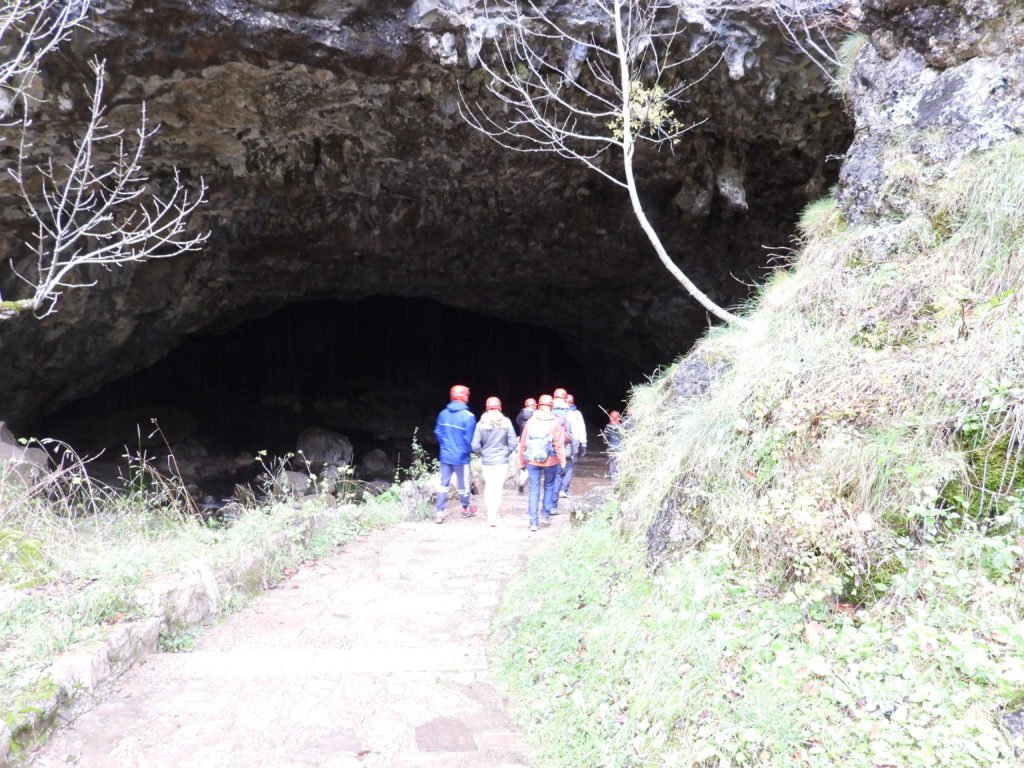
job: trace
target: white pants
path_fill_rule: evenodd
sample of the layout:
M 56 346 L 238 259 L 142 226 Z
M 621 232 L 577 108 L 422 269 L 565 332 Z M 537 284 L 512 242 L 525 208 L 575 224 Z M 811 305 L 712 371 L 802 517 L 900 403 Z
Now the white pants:
M 492 465 L 482 465 L 484 488 L 484 500 L 487 513 L 488 524 L 496 525 L 504 483 L 508 473 L 508 463 Z

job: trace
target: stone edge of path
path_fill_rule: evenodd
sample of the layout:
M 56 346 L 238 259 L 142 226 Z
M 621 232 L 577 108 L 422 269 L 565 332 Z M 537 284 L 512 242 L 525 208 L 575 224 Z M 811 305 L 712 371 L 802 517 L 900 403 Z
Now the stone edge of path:
M 294 530 L 275 533 L 258 552 L 248 553 L 231 565 L 215 570 L 203 559 L 185 562 L 180 573 L 155 575 L 138 587 L 132 597 L 135 604 L 146 617 L 109 626 L 101 638 L 80 642 L 56 657 L 32 689 L 23 691 L 17 712 L 0 714 L 0 768 L 13 768 L 27 764 L 33 750 L 45 742 L 51 734 L 101 702 L 111 690 L 115 681 L 145 655 L 156 653 L 161 633 L 177 634 L 210 622 L 221 615 L 230 598 L 239 595 L 250 597 L 266 590 L 265 567 L 272 555 L 304 545 L 325 528 L 336 513 L 318 512 L 298 519 Z

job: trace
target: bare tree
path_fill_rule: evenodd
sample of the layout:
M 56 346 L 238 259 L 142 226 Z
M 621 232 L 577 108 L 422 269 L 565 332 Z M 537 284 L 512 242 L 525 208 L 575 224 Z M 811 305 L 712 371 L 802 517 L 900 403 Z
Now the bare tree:
M 628 192 L 634 214 L 665 268 L 706 310 L 725 322 L 743 324 L 747 322 L 716 304 L 687 277 L 672 260 L 643 209 L 634 172 L 634 156 L 640 144 L 670 147 L 703 121 L 684 123 L 675 113 L 685 91 L 700 81 L 680 80 L 672 70 L 702 54 L 705 49 L 681 54 L 675 50 L 682 28 L 678 5 L 664 0 L 594 0 L 603 22 L 590 32 L 570 30 L 532 0 L 498 0 L 487 8 L 488 33 L 494 42 L 494 56 L 480 55 L 480 64 L 490 77 L 487 89 L 498 100 L 489 106 L 462 100 L 462 115 L 469 124 L 505 148 L 526 152 L 551 152 L 580 162 Z
M 0 11 L 0 113 L 0 118 L 7 114 L 17 97 L 25 93 L 43 58 L 57 48 L 85 20 L 91 0 L 4 0 Z
M 836 73 L 840 66 L 840 55 L 832 40 L 836 30 L 849 32 L 858 14 L 855 0 L 771 0 L 770 5 L 772 11 L 787 37 L 802 53 L 810 59 L 832 84 L 836 84 Z
M 0 321 L 30 311 L 40 319 L 55 312 L 59 299 L 67 289 L 93 286 L 98 281 L 87 273 L 90 267 L 110 268 L 157 258 L 168 258 L 201 248 L 209 233 L 189 234 L 188 227 L 193 213 L 205 200 L 206 185 L 200 179 L 198 191 L 189 191 L 176 168 L 161 193 L 151 181 L 142 162 L 147 143 L 158 129 L 149 125 L 143 105 L 139 126 L 130 132 L 109 127 L 103 104 L 105 64 L 97 59 L 89 63 L 95 80 L 87 92 L 89 109 L 82 132 L 64 155 L 41 158 L 33 148 L 33 113 L 36 102 L 30 85 L 43 56 L 56 48 L 85 17 L 90 0 L 7 0 L 8 4 L 0 13 L 0 51 L 8 54 L 0 68 L 0 92 L 7 98 L 0 106 L 0 116 L 16 134 L 14 159 L 6 169 L 22 200 L 22 206 L 35 231 L 25 244 L 32 257 L 17 267 L 12 259 L 10 269 L 25 287 L 12 299 L 0 295 Z

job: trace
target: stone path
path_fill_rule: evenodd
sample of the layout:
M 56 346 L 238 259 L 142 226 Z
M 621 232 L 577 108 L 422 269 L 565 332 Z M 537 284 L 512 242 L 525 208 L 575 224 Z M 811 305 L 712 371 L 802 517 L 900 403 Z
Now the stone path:
M 210 629 L 191 653 L 152 655 L 125 675 L 107 700 L 58 733 L 33 759 L 32 767 L 145 768 L 507 768 L 530 765 L 527 744 L 510 719 L 486 665 L 490 624 L 508 580 L 522 568 L 526 556 L 568 530 L 567 515 L 556 516 L 550 529 L 528 533 L 524 498 L 507 486 L 500 526 L 487 527 L 481 504 L 477 517 L 462 521 L 456 512 L 445 524 L 408 523 L 374 533 L 309 566 Z M 603 460 L 586 456 L 578 470 L 572 492 L 579 494 L 602 482 Z

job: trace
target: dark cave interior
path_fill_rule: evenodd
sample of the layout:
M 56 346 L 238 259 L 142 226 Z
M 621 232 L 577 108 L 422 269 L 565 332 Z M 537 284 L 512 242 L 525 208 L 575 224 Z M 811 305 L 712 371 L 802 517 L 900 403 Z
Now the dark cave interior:
M 304 427 L 318 426 L 343 434 L 352 441 L 357 459 L 368 450 L 380 447 L 400 465 L 408 464 L 414 432 L 430 453 L 436 453 L 432 432 L 435 416 L 447 401 L 448 387 L 457 382 L 471 387 L 470 408 L 479 416 L 486 396 L 500 396 L 505 414 L 514 419 L 523 399 L 563 386 L 573 393 L 592 431 L 606 423 L 603 411 L 622 407 L 631 385 L 646 375 L 639 367 L 602 349 L 601 339 L 573 339 L 551 330 L 452 308 L 427 299 L 380 296 L 354 301 L 326 301 L 291 304 L 217 334 L 192 336 L 162 360 L 30 425 L 30 433 L 64 439 L 82 453 L 103 455 L 96 465 L 102 468 L 128 452 L 144 451 L 157 455 L 166 450 L 205 457 L 239 456 L 222 475 L 245 476 L 237 470 L 260 449 L 277 456 L 296 449 L 296 437 Z M 154 418 L 162 433 L 150 438 Z

